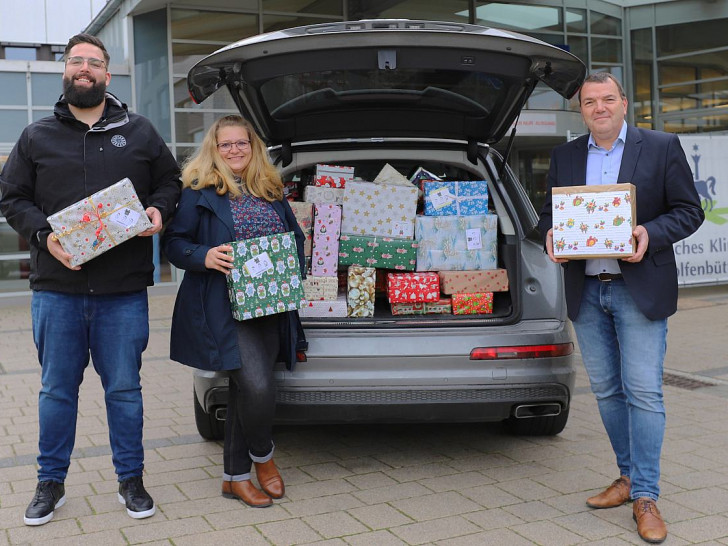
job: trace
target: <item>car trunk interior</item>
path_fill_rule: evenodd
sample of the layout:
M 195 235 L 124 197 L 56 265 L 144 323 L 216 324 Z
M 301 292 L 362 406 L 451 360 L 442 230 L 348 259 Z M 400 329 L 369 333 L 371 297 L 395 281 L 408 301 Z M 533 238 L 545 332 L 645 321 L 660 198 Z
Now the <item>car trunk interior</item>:
M 505 235 L 501 229 L 502 215 L 507 214 L 502 198 L 497 194 L 494 186 L 489 181 L 489 213 L 496 213 L 494 202 L 499 201 L 499 218 L 497 244 L 498 258 L 497 267 L 508 272 L 510 290 L 493 294 L 493 314 L 468 314 L 464 315 L 442 314 L 393 315 L 386 291 L 379 282 L 376 295 L 374 316 L 365 318 L 349 317 L 302 317 L 302 324 L 307 328 L 330 328 L 333 324 L 338 328 L 395 328 L 459 326 L 470 325 L 507 324 L 517 320 L 517 307 L 518 295 L 513 291 L 518 285 L 518 257 L 517 238 Z M 336 164 L 354 167 L 357 179 L 372 181 L 387 163 L 406 177 L 411 176 L 420 166 L 444 180 L 460 181 L 492 179 L 491 175 L 485 176 L 479 175 L 477 171 L 439 161 L 422 161 L 385 156 L 380 159 L 347 161 L 339 159 L 337 154 Z M 284 182 L 295 182 L 299 195 L 303 195 L 303 188 L 313 181 L 316 163 L 284 171 Z M 376 276 L 384 276 L 395 270 L 377 269 Z M 422 214 L 423 200 L 418 201 L 418 214 Z M 512 229 L 510 218 L 506 224 Z M 339 266 L 345 270 L 347 266 Z

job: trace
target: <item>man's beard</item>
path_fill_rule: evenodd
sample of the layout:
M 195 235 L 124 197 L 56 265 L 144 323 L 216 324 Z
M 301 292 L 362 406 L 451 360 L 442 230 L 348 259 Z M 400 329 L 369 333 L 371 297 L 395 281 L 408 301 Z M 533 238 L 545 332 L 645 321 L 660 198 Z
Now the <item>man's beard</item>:
M 74 79 L 64 76 L 63 81 L 63 90 L 65 99 L 69 104 L 79 108 L 90 108 L 95 107 L 102 103 L 105 99 L 106 86 L 105 79 L 97 81 L 89 88 L 80 88 L 74 84 Z

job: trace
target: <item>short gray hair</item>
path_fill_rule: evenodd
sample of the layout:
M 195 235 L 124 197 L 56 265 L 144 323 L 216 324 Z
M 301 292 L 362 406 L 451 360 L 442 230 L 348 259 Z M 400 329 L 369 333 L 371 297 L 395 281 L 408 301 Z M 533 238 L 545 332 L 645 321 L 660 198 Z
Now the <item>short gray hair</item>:
M 608 72 L 597 72 L 587 76 L 579 90 L 578 100 L 581 104 L 581 90 L 585 84 L 590 83 L 606 83 L 610 80 L 614 82 L 620 94 L 621 98 L 626 99 L 627 98 L 624 90 L 621 84 L 617 78 L 612 74 Z

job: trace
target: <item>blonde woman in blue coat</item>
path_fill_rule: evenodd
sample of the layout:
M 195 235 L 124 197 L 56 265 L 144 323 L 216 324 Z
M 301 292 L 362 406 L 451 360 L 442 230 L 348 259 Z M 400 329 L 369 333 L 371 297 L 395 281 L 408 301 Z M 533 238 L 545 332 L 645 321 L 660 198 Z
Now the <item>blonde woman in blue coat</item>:
M 183 191 L 177 211 L 163 238 L 164 250 L 171 263 L 186 271 L 176 299 L 171 332 L 171 359 L 200 369 L 227 371 L 230 377 L 224 448 L 223 497 L 238 499 L 252 507 L 266 507 L 285 494 L 283 481 L 273 461 L 272 424 L 275 406 L 274 363 L 281 361 L 293 366 L 297 344 L 305 343 L 296 311 L 237 322 L 232 317 L 225 277 L 232 267 L 231 241 L 294 231 L 304 276 L 303 235 L 283 194 L 281 178 L 268 158 L 266 148 L 248 121 L 236 114 L 217 120 L 208 131 L 199 150 L 183 167 Z M 260 490 L 251 482 L 251 470 L 254 465 Z

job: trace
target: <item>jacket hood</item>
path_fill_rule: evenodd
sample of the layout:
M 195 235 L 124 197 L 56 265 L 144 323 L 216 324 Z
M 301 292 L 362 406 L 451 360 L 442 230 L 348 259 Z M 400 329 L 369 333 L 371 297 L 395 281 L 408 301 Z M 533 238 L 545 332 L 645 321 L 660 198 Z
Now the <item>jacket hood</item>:
M 128 122 L 128 106 L 113 94 L 107 91 L 105 94 L 105 108 L 101 119 L 94 126 L 92 130 L 105 130 L 120 126 Z M 67 120 L 77 121 L 71 111 L 68 103 L 64 95 L 61 95 L 56 103 L 54 107 L 54 115 L 61 120 Z

